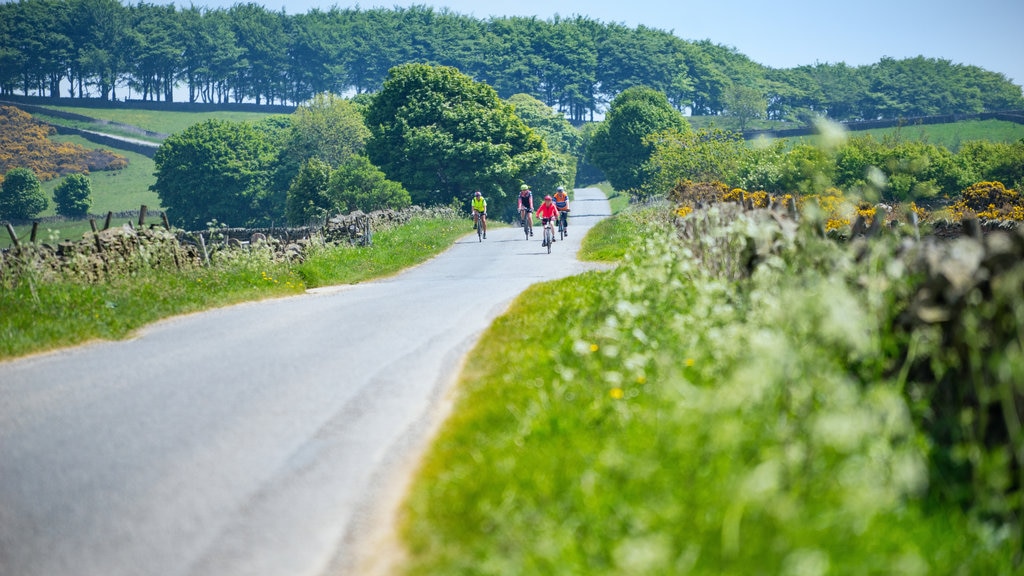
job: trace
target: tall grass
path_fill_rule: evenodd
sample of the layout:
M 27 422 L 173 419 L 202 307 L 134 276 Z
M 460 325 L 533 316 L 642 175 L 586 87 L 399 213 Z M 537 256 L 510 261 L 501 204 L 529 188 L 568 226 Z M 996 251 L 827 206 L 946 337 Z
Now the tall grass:
M 406 574 L 1010 574 L 1014 549 L 1009 534 L 953 508 L 926 501 L 928 444 L 911 423 L 911 410 L 897 383 L 878 373 L 867 379 L 863 368 L 885 354 L 882 283 L 848 284 L 836 273 L 857 267 L 856 257 L 815 236 L 762 235 L 756 222 L 741 220 L 706 229 L 702 264 L 659 218 L 646 218 L 641 241 L 616 269 L 535 286 L 522 295 L 468 355 L 453 413 L 426 457 L 407 502 L 402 533 L 409 550 Z M 747 234 L 776 249 L 749 279 L 724 281 L 707 263 L 742 262 Z M 558 303 L 557 321 L 551 320 L 549 303 Z

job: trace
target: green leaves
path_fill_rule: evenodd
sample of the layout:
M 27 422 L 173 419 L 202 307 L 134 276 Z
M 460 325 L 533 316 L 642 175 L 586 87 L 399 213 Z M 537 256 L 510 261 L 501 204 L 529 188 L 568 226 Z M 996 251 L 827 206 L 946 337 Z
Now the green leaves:
M 440 204 L 465 195 L 471 190 L 481 189 L 488 197 L 498 197 L 518 186 L 520 180 L 532 177 L 550 155 L 542 139 L 516 116 L 512 106 L 500 100 L 493 89 L 468 77 L 454 68 L 419 64 L 410 64 L 392 68 L 383 88 L 368 108 L 366 116 L 372 135 L 367 144 L 367 154 L 389 177 L 402 183 L 410 192 L 415 203 Z
M 0 190 L 0 218 L 15 220 L 23 220 L 33 218 L 48 207 L 48 202 L 42 191 L 40 182 L 33 171 L 27 168 L 14 168 L 7 172 Z
M 78 217 L 85 216 L 91 206 L 92 201 L 91 196 L 92 192 L 90 179 L 83 174 L 70 174 L 60 183 L 54 191 L 53 195 L 57 208 L 57 213 L 66 216 Z
M 267 224 L 284 211 L 284 198 L 268 194 L 270 177 L 277 153 L 269 132 L 259 129 L 250 123 L 208 119 L 170 137 L 161 146 L 154 157 L 157 181 L 152 187 L 175 223 L 190 229 L 200 228 L 212 219 L 233 225 Z
M 588 150 L 589 160 L 606 174 L 611 185 L 618 190 L 638 190 L 644 181 L 643 167 L 650 157 L 653 147 L 645 138 L 662 130 L 675 129 L 681 132 L 689 131 L 689 125 L 683 116 L 670 105 L 665 95 L 650 88 L 639 86 L 626 90 L 613 100 L 604 123 L 598 127 Z

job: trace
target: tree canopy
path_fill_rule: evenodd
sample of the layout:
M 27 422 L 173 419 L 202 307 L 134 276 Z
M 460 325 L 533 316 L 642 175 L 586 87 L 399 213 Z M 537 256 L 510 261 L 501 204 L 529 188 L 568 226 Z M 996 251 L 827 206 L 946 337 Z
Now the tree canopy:
M 274 218 L 284 214 L 284 198 L 271 194 L 269 184 L 278 150 L 266 130 L 262 130 L 252 123 L 210 119 L 196 124 L 166 139 L 155 154 L 156 182 L 152 185 L 168 215 L 175 223 L 188 229 L 200 229 L 213 218 L 222 223 L 239 226 L 269 224 Z
M 29 94 L 114 99 L 128 95 L 146 100 L 171 100 L 176 85 L 186 85 L 190 102 L 302 103 L 319 93 L 374 92 L 380 89 L 391 67 L 412 62 L 451 66 L 494 88 L 502 99 L 524 92 L 563 113 L 576 125 L 595 118 L 622 90 L 642 84 L 664 93 L 673 107 L 699 115 L 748 114 L 736 104 L 766 102 L 765 114 L 773 120 L 798 120 L 813 114 L 838 120 L 890 118 L 927 114 L 956 114 L 1024 108 L 1021 89 L 1002 74 L 937 58 L 883 59 L 874 64 L 853 67 L 842 63 L 819 63 L 788 69 L 770 69 L 731 48 L 706 40 L 691 42 L 659 29 L 601 22 L 582 16 L 544 20 L 534 17 L 493 17 L 483 20 L 425 6 L 385 8 L 333 8 L 292 15 L 243 2 L 226 9 L 185 8 L 143 2 L 124 4 L 116 0 L 24 0 L 0 4 L 0 95 Z
M 473 80 L 453 67 L 409 64 L 393 68 L 367 111 L 366 118 L 372 135 L 366 146 L 368 157 L 391 179 L 402 183 L 417 204 L 449 203 L 453 198 L 463 198 L 474 190 L 480 190 L 490 197 L 500 197 L 510 190 L 517 190 L 520 182 L 537 174 L 551 155 L 541 137 L 515 115 L 513 106 L 501 100 L 490 86 Z
M 643 170 L 653 151 L 653 145 L 646 139 L 650 135 L 667 130 L 689 132 L 689 125 L 685 118 L 671 106 L 664 94 L 648 87 L 639 86 L 624 90 L 611 104 L 605 120 L 595 131 L 588 150 L 589 160 L 604 172 L 610 184 L 617 190 L 638 190 L 646 180 Z

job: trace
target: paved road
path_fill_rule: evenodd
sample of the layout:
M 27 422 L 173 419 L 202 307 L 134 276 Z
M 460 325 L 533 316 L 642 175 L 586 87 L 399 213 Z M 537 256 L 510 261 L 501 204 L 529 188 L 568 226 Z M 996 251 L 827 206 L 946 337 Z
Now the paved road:
M 175 318 L 151 326 L 131 341 L 95 344 L 0 364 L 0 574 L 6 575 L 279 575 L 298 576 L 345 572 L 360 545 L 360 528 L 374 509 L 374 497 L 416 456 L 464 355 L 491 321 L 529 284 L 585 270 L 573 257 L 585 229 L 609 212 L 606 199 L 596 188 L 577 191 L 569 237 L 547 255 L 537 239 L 525 241 L 518 229 L 493 230 L 482 244 L 472 234 L 432 261 L 390 279 Z

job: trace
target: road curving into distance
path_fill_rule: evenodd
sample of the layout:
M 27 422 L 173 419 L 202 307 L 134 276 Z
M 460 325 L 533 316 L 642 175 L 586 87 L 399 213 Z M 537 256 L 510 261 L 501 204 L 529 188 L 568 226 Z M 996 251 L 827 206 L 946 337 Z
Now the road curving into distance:
M 350 573 L 387 492 L 398 485 L 428 441 L 463 358 L 487 326 L 530 284 L 574 274 L 590 268 L 574 258 L 585 230 L 609 212 L 607 200 L 597 188 L 576 190 L 569 235 L 548 256 L 538 236 L 526 242 L 519 228 L 493 229 L 482 244 L 469 234 L 435 259 L 391 278 L 173 318 L 147 327 L 129 341 L 96 343 L 0 364 L 0 575 L 162 575 L 312 575 Z

